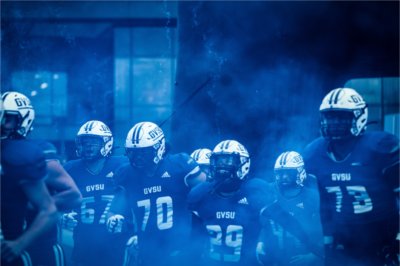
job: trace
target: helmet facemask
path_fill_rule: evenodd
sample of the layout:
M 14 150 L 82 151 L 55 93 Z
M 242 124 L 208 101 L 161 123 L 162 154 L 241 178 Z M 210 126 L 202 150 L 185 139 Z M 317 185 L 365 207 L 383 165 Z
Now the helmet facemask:
M 303 167 L 288 169 L 287 168 L 277 169 L 274 171 L 275 177 L 275 182 L 277 187 L 279 191 L 284 197 L 289 198 L 296 197 L 301 191 L 303 187 L 303 182 L 305 178 L 305 171 Z
M 223 192 L 233 192 L 238 190 L 245 176 L 242 171 L 242 167 L 248 162 L 243 156 L 243 158 L 237 153 L 231 153 L 227 154 L 221 153 L 213 153 L 210 158 L 210 179 L 215 182 L 218 186 L 218 191 Z
M 355 136 L 352 134 L 352 130 L 355 126 L 355 121 L 354 117 L 353 112 L 349 111 L 325 111 L 321 112 L 321 116 L 320 120 L 321 126 L 321 132 L 322 136 L 328 139 L 345 139 Z
M 102 139 L 105 138 L 111 138 L 109 137 L 104 137 L 93 135 L 81 135 L 76 138 L 76 149 L 77 155 L 87 161 L 91 161 L 99 159 L 108 155 L 106 153 L 105 142 L 107 145 L 107 140 Z
M 155 145 L 149 147 L 133 148 L 126 148 L 126 154 L 132 166 L 139 169 L 152 168 L 160 162 L 162 158 L 165 151 L 165 140 L 164 138 L 158 141 Z
M 5 112 L 5 113 L 1 122 L 1 133 L 2 139 L 9 138 L 17 138 L 22 137 L 22 135 L 18 133 L 18 129 L 20 129 L 22 120 L 19 114 L 20 113 Z

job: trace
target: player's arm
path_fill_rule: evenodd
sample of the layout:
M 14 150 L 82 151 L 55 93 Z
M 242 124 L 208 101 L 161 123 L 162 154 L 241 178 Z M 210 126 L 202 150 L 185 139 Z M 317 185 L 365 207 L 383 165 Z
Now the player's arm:
M 202 171 L 201 170 L 199 166 L 197 166 L 190 172 L 185 176 L 184 181 L 185 179 L 185 184 L 190 188 L 194 187 L 195 186 L 200 183 L 205 182 L 207 178 L 206 174 Z
M 280 224 L 283 228 L 295 236 L 308 248 L 310 252 L 314 253 L 317 257 L 323 258 L 324 256 L 323 248 L 321 247 L 311 239 L 309 237 L 300 224 L 296 219 L 284 210 L 275 202 L 261 210 L 260 216 L 262 220 L 267 219 L 271 219 L 275 221 Z
M 17 257 L 36 239 L 52 227 L 58 221 L 58 213 L 55 204 L 48 191 L 43 180 L 36 180 L 34 181 L 26 181 L 21 183 L 21 187 L 26 196 L 29 201 L 38 212 L 37 215 L 32 223 L 24 233 L 16 239 L 11 241 L 4 241 L 1 248 L 2 250 L 1 254 L 4 259 L 11 261 Z
M 48 177 L 45 182 L 49 189 L 54 192 L 53 197 L 55 203 L 59 211 L 67 211 L 71 210 L 80 206 L 82 200 L 82 196 L 77 186 L 72 178 L 66 171 L 63 167 L 58 160 L 47 160 Z

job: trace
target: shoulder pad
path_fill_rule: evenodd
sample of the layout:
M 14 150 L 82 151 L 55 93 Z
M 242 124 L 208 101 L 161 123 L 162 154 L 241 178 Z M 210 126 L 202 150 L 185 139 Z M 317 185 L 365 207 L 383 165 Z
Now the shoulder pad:
M 38 146 L 31 142 L 27 140 L 7 140 L 2 142 L 1 150 L 2 154 L 1 160 L 4 165 L 4 171 L 8 171 L 12 175 L 18 176 L 21 179 L 18 181 L 25 181 L 42 179 L 46 176 L 47 172 L 46 164 L 44 156 L 42 150 Z
M 43 140 L 34 140 L 35 142 L 38 146 L 43 152 L 46 160 L 59 160 L 59 157 L 57 149 L 53 144 L 47 141 Z
M 9 140 L 2 142 L 2 160 L 11 165 L 20 166 L 30 164 L 44 159 L 44 155 L 42 151 L 38 146 L 31 142 L 27 140 Z
M 389 154 L 398 153 L 399 151 L 399 140 L 395 135 L 382 131 L 369 131 L 371 132 L 367 132 L 363 135 L 362 136 L 363 144 L 369 146 L 371 150 L 377 153 L 385 154 Z

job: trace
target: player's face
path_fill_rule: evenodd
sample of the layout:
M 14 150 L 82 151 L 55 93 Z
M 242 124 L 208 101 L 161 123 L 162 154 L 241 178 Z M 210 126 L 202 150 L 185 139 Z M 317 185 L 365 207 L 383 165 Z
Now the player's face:
M 333 139 L 338 139 L 350 136 L 352 135 L 350 131 L 352 126 L 353 118 L 353 113 L 348 111 L 326 111 L 321 113 L 321 129 L 325 131 L 327 135 Z
M 155 154 L 156 150 L 152 147 L 148 147 L 144 148 L 130 148 L 126 150 L 126 154 L 129 159 L 132 166 L 140 169 L 150 167 L 154 165 L 154 157 L 157 155 Z
M 275 175 L 275 182 L 281 194 L 285 196 L 289 196 L 289 197 L 297 195 L 301 189 L 301 185 L 300 187 L 297 183 L 298 172 L 297 169 L 279 169 L 274 171 Z
M 1 121 L 1 136 L 3 137 L 7 137 L 11 135 L 18 127 L 19 123 L 19 119 L 18 115 L 12 114 L 4 114 L 3 118 Z
M 100 152 L 103 145 L 102 139 L 100 137 L 88 136 L 81 136 L 80 139 L 80 145 L 78 145 L 78 150 L 80 147 L 81 151 L 81 157 L 87 160 L 92 160 L 97 159 L 101 157 L 101 153 Z
M 211 172 L 212 178 L 215 179 L 220 180 L 232 178 L 236 177 L 236 173 L 240 164 L 240 157 L 236 154 L 213 154 L 210 159 L 210 163 L 212 171 Z

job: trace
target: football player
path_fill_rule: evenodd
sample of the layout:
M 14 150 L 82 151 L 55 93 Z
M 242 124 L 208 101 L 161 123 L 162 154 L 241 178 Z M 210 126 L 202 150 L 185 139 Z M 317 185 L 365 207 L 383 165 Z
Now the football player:
M 1 111 L 2 115 L 1 122 L 1 236 L 1 265 L 32 265 L 32 259 L 25 250 L 49 230 L 55 226 L 58 218 L 58 214 L 56 206 L 47 189 L 44 180 L 47 175 L 47 171 L 45 159 L 43 152 L 36 144 L 31 141 L 25 139 L 26 135 L 30 130 L 32 125 L 34 115 L 34 111 L 29 99 L 25 96 L 14 92 L 2 94 Z M 28 203 L 36 210 L 36 214 L 32 222 L 27 229 L 25 225 L 26 213 Z M 43 253 L 47 255 L 46 250 Z
M 192 258 L 187 255 L 187 249 L 190 245 L 191 221 L 191 212 L 187 210 L 186 201 L 190 188 L 200 182 L 204 181 L 206 177 L 196 162 L 186 153 L 171 154 L 165 152 L 166 141 L 162 129 L 153 122 L 141 122 L 134 125 L 128 132 L 125 145 L 126 155 L 131 163 L 118 170 L 117 178 L 119 190 L 114 199 L 110 211 L 113 215 L 109 218 L 108 229 L 116 233 L 126 230 L 125 224 L 136 224 L 136 230 L 135 235 L 131 242 L 138 248 L 138 256 L 134 263 L 138 263 L 140 260 L 141 265 L 188 265 Z M 130 263 L 127 259 L 126 264 Z
M 190 193 L 188 199 L 189 208 L 200 218 L 204 227 L 208 233 L 208 245 L 205 245 L 203 265 L 257 265 L 256 252 L 257 241 L 261 228 L 259 217 L 260 210 L 266 205 L 269 193 L 267 184 L 264 180 L 256 178 L 249 178 L 250 164 L 250 156 L 247 150 L 242 144 L 235 140 L 225 140 L 216 145 L 210 157 L 210 182 L 205 182 L 193 188 Z
M 390 265 L 398 265 L 397 253 L 399 249 L 398 243 L 395 239 L 399 226 L 398 210 L 396 206 L 396 190 L 399 186 L 399 140 L 394 135 L 380 131 L 366 131 L 368 116 L 367 104 L 358 92 L 350 88 L 338 88 L 329 92 L 323 99 L 319 109 L 321 136 L 308 145 L 303 155 L 307 166 L 308 172 L 316 176 L 321 200 L 321 220 L 323 228 L 326 250 L 327 265 Z
M 83 197 L 80 208 L 63 216 L 63 223 L 66 228 L 73 229 L 73 235 L 74 245 L 72 255 L 72 260 L 74 265 L 121 265 L 123 257 L 124 237 L 119 238 L 114 235 L 109 233 L 105 225 L 111 202 L 114 196 L 115 190 L 114 174 L 117 168 L 128 162 L 124 156 L 111 156 L 113 145 L 113 136 L 111 131 L 105 123 L 95 120 L 90 120 L 83 124 L 78 131 L 76 139 L 76 152 L 79 159 L 69 161 L 64 166 L 67 172 L 72 176 L 81 192 Z
M 275 183 L 277 199 L 275 203 L 297 220 L 302 228 L 307 234 L 310 240 L 314 241 L 318 245 L 322 246 L 323 240 L 319 212 L 319 195 L 315 177 L 306 173 L 302 156 L 298 152 L 292 151 L 287 151 L 279 155 L 275 163 L 274 169 Z M 269 256 L 268 260 L 264 258 L 259 259 L 266 261 L 275 261 L 277 265 L 323 265 L 323 260 L 310 251 L 305 244 L 274 220 L 270 219 L 269 221 L 271 225 L 273 234 L 271 234 L 258 245 L 262 250 L 258 252 L 266 257 Z M 268 265 L 268 263 L 263 264 Z
M 209 177 L 210 158 L 212 151 L 209 149 L 205 148 L 201 148 L 193 151 L 190 156 L 198 163 L 202 171 Z

